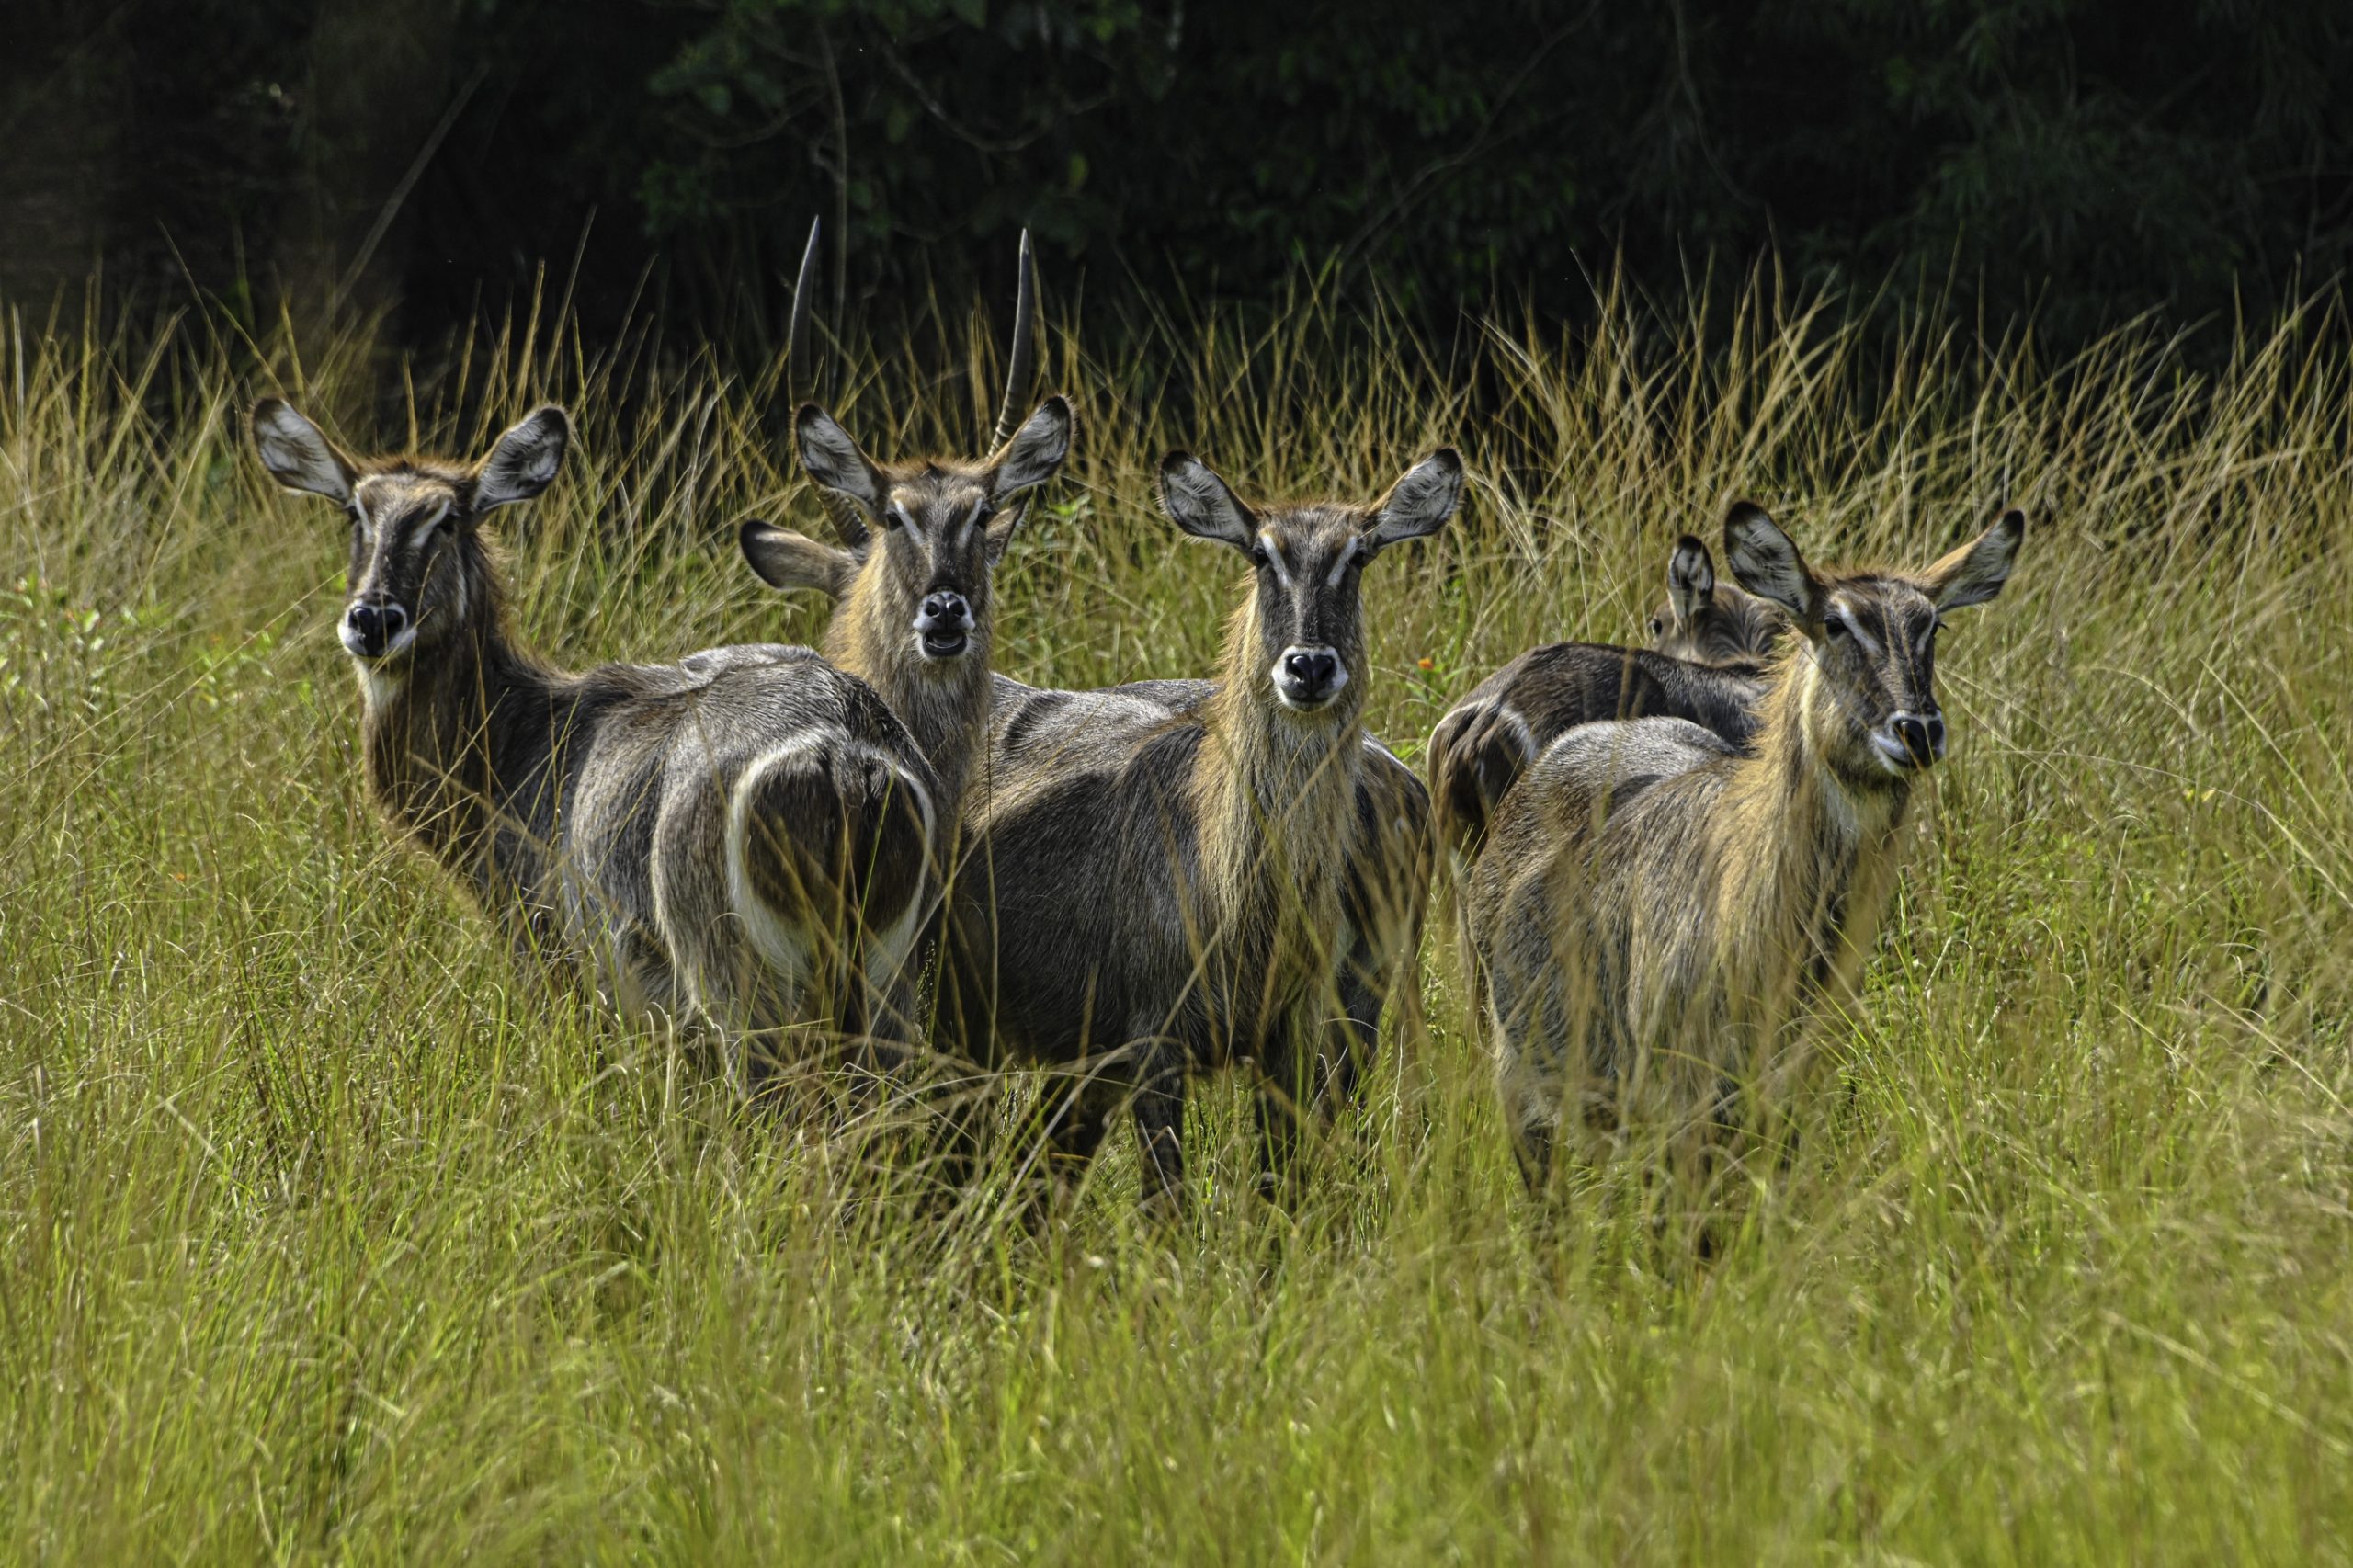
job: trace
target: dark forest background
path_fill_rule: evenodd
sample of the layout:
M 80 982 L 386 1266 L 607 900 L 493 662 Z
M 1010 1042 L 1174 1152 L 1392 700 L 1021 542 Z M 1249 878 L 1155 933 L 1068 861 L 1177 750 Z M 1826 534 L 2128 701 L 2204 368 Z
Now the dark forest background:
M 2313 0 L 2165 5 L 2135 0 L 1670 0 L 1644 5 L 1181 0 L 0 0 L 0 290 L 37 307 L 104 260 L 108 287 L 138 296 L 199 289 L 244 312 L 383 311 L 412 343 L 509 301 L 545 261 L 594 331 L 648 303 L 710 334 L 767 334 L 812 214 L 829 218 L 837 287 L 871 310 L 930 289 L 1003 288 L 1019 227 L 1034 229 L 1051 284 L 1089 297 L 1264 301 L 1304 266 L 1381 288 L 1413 316 L 1438 326 L 1498 303 L 1574 312 L 1619 258 L 1644 289 L 1670 293 L 1704 267 L 1745 268 L 1771 256 L 1799 283 L 1922 290 L 2064 342 L 2147 309 L 2222 323 L 2336 276 L 2353 244 L 2353 6 Z

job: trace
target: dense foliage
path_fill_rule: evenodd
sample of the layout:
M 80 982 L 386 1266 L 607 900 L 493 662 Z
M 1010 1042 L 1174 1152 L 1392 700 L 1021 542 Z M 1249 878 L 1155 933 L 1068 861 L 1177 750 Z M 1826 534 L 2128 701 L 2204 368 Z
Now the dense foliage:
M 412 335 L 460 319 L 541 259 L 579 256 L 576 288 L 590 322 L 616 317 L 646 281 L 708 327 L 766 307 L 813 212 L 834 215 L 853 294 L 902 297 L 921 283 L 1002 282 L 1009 233 L 1031 224 L 1059 278 L 1086 277 L 1089 290 L 1262 299 L 1300 258 L 1376 278 L 1428 323 L 1500 295 L 1562 308 L 1589 298 L 1583 278 L 1622 251 L 1637 278 L 1665 292 L 1706 261 L 1743 267 L 1771 252 L 1804 278 L 1954 292 L 2000 317 L 2027 307 L 2066 339 L 2144 307 L 2226 315 L 2241 294 L 2266 304 L 2343 267 L 2353 243 L 2353 22 L 2326 0 L 2151 8 L 2126 1 L 1676 0 L 1657 7 L 1373 0 L 1277 6 L 1256 0 L 138 0 L 105 8 L 33 0 L 13 10 L 0 116 L 0 273 L 24 287 L 79 277 L 88 252 L 194 272 L 201 283 L 321 275 L 376 300 L 407 299 Z

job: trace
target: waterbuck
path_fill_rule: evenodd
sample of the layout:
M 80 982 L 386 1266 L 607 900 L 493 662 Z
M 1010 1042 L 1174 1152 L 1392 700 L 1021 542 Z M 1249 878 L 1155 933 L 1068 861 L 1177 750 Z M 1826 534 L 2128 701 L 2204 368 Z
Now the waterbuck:
M 1054 475 L 1070 449 L 1075 420 L 1065 398 L 1051 395 L 1016 429 L 1013 423 L 1031 373 L 1035 311 L 1030 248 L 1025 233 L 1007 382 L 989 455 L 972 462 L 945 459 L 879 463 L 828 413 L 812 402 L 796 413 L 796 445 L 841 542 L 836 546 L 756 521 L 742 527 L 739 548 L 755 572 L 773 587 L 815 589 L 835 601 L 823 649 L 830 662 L 867 682 L 904 722 L 939 777 L 943 846 L 951 840 L 974 757 L 987 731 L 992 701 L 990 658 L 994 639 L 993 571 L 1019 527 L 1032 491 Z M 811 280 L 806 262 L 795 301 L 795 340 L 801 338 Z
M 349 591 L 339 631 L 362 687 L 364 756 L 371 794 L 396 823 L 470 889 L 526 959 L 587 974 L 621 1010 L 709 1032 L 756 1083 L 790 1052 L 789 1026 L 824 1021 L 868 1040 L 859 1054 L 887 1064 L 908 1027 L 906 957 L 929 902 L 931 841 L 944 785 L 906 729 L 870 687 L 801 647 L 712 648 L 668 666 L 606 665 L 576 675 L 557 672 L 517 642 L 506 619 L 502 574 L 482 527 L 494 509 L 537 496 L 555 479 L 572 437 L 564 411 L 544 406 L 502 435 L 479 462 L 401 456 L 357 460 L 283 401 L 264 399 L 252 416 L 261 462 L 280 485 L 333 500 L 350 521 Z
M 1167 515 L 1183 532 L 1227 545 L 1251 561 L 1250 592 L 1231 621 L 1216 682 L 1153 682 L 1082 693 L 1001 685 L 990 738 L 990 789 L 967 805 L 965 861 L 952 886 L 944 1021 L 980 1060 L 1044 1062 L 1061 1071 L 1040 1107 L 1045 1156 L 1061 1176 L 1084 1169 L 1122 1102 L 1131 1107 L 1139 1135 L 1147 1206 L 1182 1201 L 1181 1127 L 1188 1075 L 1234 1063 L 1256 1064 L 1267 1191 L 1288 1186 L 1302 1105 L 1324 1106 L 1352 1086 L 1364 1045 L 1363 1018 L 1332 1015 L 1379 1007 L 1365 987 L 1407 915 L 1418 930 L 1422 845 L 1426 802 L 1404 767 L 1369 745 L 1361 722 L 1368 668 L 1360 619 L 1360 573 L 1382 549 L 1434 533 L 1456 509 L 1464 479 L 1459 457 L 1445 449 L 1416 464 L 1370 506 L 1247 506 L 1198 459 L 1177 452 L 1163 462 L 1159 490 Z
M 1560 1130 L 1662 1110 L 1677 1142 L 1722 1125 L 1742 1088 L 1767 1089 L 1797 1064 L 1800 1030 L 1813 1008 L 1850 999 L 1891 894 L 1914 780 L 1945 753 L 1946 731 L 1933 687 L 1934 640 L 1947 612 L 1993 599 L 2006 580 L 2024 533 L 2024 515 L 2011 510 L 1977 539 L 1917 573 L 1817 573 L 1762 509 L 1743 502 L 1723 525 L 1728 564 L 1742 585 L 1786 611 L 1798 635 L 1774 673 L 1748 750 L 1686 719 L 1653 718 L 1581 725 L 1552 742 L 1500 804 L 1466 892 L 1468 927 L 1481 963 L 1506 1119 L 1530 1186 L 1542 1184 Z
M 1501 667 L 1454 705 L 1435 725 L 1427 749 L 1431 792 L 1437 801 L 1441 839 L 1459 858 L 1474 856 L 1497 803 L 1529 764 L 1565 730 L 1597 721 L 1667 715 L 1700 723 L 1736 745 L 1747 744 L 1767 683 L 1767 657 L 1787 625 L 1780 612 L 1765 601 L 1716 580 L 1712 561 L 1700 540 L 1685 534 L 1669 560 L 1667 602 L 1650 619 L 1651 650 L 1566 642 L 1529 650 Z

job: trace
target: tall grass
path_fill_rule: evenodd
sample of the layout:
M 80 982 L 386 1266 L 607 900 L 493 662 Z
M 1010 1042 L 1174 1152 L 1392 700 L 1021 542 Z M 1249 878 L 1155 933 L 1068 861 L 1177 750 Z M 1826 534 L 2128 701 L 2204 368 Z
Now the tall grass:
M 240 439 L 239 411 L 259 390 L 290 390 L 356 445 L 472 449 L 536 398 L 569 403 L 583 436 L 555 490 L 503 523 L 525 632 L 562 660 L 664 659 L 722 641 L 814 641 L 824 608 L 765 592 L 733 557 L 733 526 L 751 513 L 816 526 L 772 428 L 776 366 L 735 373 L 644 336 L 594 352 L 553 312 L 403 371 L 387 416 L 366 340 L 257 347 L 199 317 L 133 330 L 11 324 L 0 392 L 0 1540 L 27 1560 L 484 1560 L 1760 1559 L 2345 1561 L 2353 1534 L 2347 1010 L 2353 998 L 2352 346 L 2330 308 L 2251 332 L 2226 371 L 2196 375 L 2146 326 L 2062 363 L 1927 319 L 1896 330 L 1757 292 L 1670 317 L 1611 299 L 1590 333 L 1504 322 L 1454 358 L 1307 292 L 1269 328 L 1205 314 L 1105 356 L 1064 322 L 1047 374 L 1080 409 L 1077 452 L 1002 574 L 1001 666 L 1059 685 L 1209 671 L 1237 572 L 1154 517 L 1147 478 L 1165 447 L 1199 450 L 1246 490 L 1371 495 L 1419 450 L 1450 439 L 1477 475 L 1464 517 L 1369 576 L 1373 727 L 1409 756 L 1452 696 L 1531 642 L 1635 634 L 1677 535 L 1754 494 L 1820 559 L 1919 560 L 1962 536 L 2006 490 L 2034 520 L 2018 577 L 1940 656 L 1955 739 L 1859 1015 L 1836 1037 L 1793 1165 L 1758 1190 L 1714 1262 L 1676 1265 L 1608 1211 L 1531 1222 L 1448 956 L 1433 941 L 1422 1007 L 1288 1221 L 1250 1195 L 1251 1126 L 1232 1091 L 1198 1099 L 1195 1212 L 1168 1229 L 1137 1221 L 1124 1147 L 1056 1232 L 938 1227 L 917 1209 L 847 1203 L 816 1137 L 749 1116 L 667 1047 L 522 983 L 446 879 L 387 835 L 356 773 L 357 699 L 333 636 L 343 545 L 326 511 L 271 493 Z M 980 338 L 968 369 L 922 347 L 843 349 L 839 411 L 879 450 L 974 446 L 995 388 Z

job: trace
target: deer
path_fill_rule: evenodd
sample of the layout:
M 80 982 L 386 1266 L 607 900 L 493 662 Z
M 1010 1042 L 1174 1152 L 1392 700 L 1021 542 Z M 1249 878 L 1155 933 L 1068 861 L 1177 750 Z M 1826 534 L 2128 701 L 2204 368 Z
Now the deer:
M 852 1040 L 855 1062 L 883 1072 L 903 1057 L 913 1009 L 907 960 L 937 885 L 932 852 L 947 788 L 907 729 L 870 687 L 804 648 L 767 644 L 710 648 L 667 665 L 605 665 L 577 674 L 560 671 L 518 640 L 508 620 L 505 574 L 484 527 L 494 512 L 537 497 L 555 480 L 573 439 L 568 415 L 553 404 L 534 410 L 472 461 L 406 455 L 355 459 L 285 401 L 266 397 L 252 411 L 251 432 L 262 466 L 281 487 L 332 501 L 349 524 L 348 591 L 337 630 L 358 682 L 368 791 L 400 834 L 441 865 L 505 933 L 526 972 L 585 979 L 618 1011 L 715 1041 L 737 1084 L 754 1092 L 776 1085 L 805 1026 L 827 1024 Z
M 1634 1112 L 1663 1112 L 1673 1148 L 1705 1150 L 1735 1123 L 1744 1091 L 1761 1104 L 1801 1066 L 1807 1022 L 1852 1002 L 1893 892 L 1913 790 L 1948 747 L 1933 678 L 1936 636 L 1949 613 L 1995 599 L 2008 578 L 2025 534 L 2025 515 L 2009 509 L 1976 538 L 1917 572 L 1816 571 L 1762 507 L 1740 502 L 1723 524 L 1727 562 L 1739 585 L 1784 612 L 1795 634 L 1769 676 L 1756 731 L 1745 748 L 1686 718 L 1653 717 L 1584 724 L 1555 738 L 1500 803 L 1464 895 L 1505 1115 L 1530 1192 L 1542 1192 L 1563 1130 L 1624 1127 Z
M 1649 619 L 1650 649 L 1569 642 L 1529 649 L 1498 669 L 1449 710 L 1434 728 L 1427 748 L 1430 791 L 1438 803 L 1439 838 L 1459 864 L 1475 857 L 1497 802 L 1525 769 L 1560 733 L 1585 722 L 1650 716 L 1679 717 L 1701 724 L 1735 745 L 1746 744 L 1756 728 L 1756 709 L 1766 689 L 1769 653 L 1787 628 L 1779 610 L 1733 585 L 1718 583 L 1708 547 L 1695 536 L 1684 534 L 1669 558 L 1667 600 Z
M 1172 452 L 1159 471 L 1159 499 L 1176 529 L 1240 552 L 1251 564 L 1247 590 L 1229 623 L 1218 677 L 1069 692 L 1001 684 L 989 738 L 990 788 L 965 810 L 966 858 L 949 892 L 941 1018 L 977 1060 L 1047 1065 L 1055 1076 L 1038 1115 L 1040 1164 L 1056 1189 L 1083 1174 L 1123 1105 L 1137 1129 L 1146 1210 L 1171 1213 L 1184 1205 L 1183 1112 L 1189 1077 L 1231 1067 L 1256 1067 L 1262 1193 L 1294 1196 L 1302 1109 L 1326 1112 L 1353 1091 L 1381 997 L 1374 976 L 1419 917 L 1420 839 L 1427 806 L 1408 768 L 1370 742 L 1361 722 L 1368 675 L 1359 593 L 1364 568 L 1387 549 L 1437 533 L 1457 508 L 1465 479 L 1460 457 L 1444 448 L 1413 466 L 1371 504 L 1247 505 L 1199 458 Z

